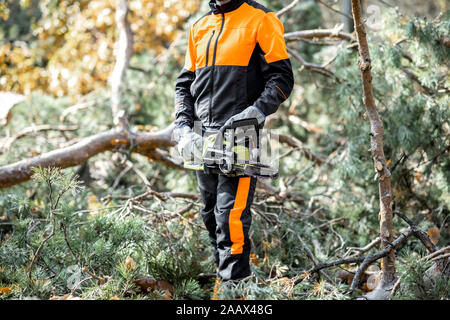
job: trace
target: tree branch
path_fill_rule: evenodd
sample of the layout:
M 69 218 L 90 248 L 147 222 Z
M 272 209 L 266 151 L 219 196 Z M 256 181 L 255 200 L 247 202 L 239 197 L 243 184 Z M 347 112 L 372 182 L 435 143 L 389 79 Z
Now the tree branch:
M 315 0 L 319 3 L 323 5 L 330 10 L 343 16 L 347 18 L 348 19 L 352 20 L 353 18 L 349 15 L 339 10 L 335 9 L 330 5 L 320 0 Z
M 116 63 L 109 79 L 111 85 L 112 97 L 111 95 L 112 111 L 115 123 L 117 125 L 119 121 L 119 117 L 120 95 L 125 77 L 126 71 L 129 65 L 129 61 L 133 53 L 133 35 L 130 24 L 127 18 L 128 13 L 127 0 L 116 0 L 116 11 L 115 20 L 119 36 L 116 45 L 117 54 L 116 57 Z
M 415 224 L 408 218 L 403 214 L 399 212 L 401 211 L 396 210 L 394 213 L 406 222 L 413 229 L 414 233 L 415 236 L 420 240 L 430 253 L 436 252 L 438 249 L 436 246 L 425 232 L 424 232 Z
M 322 164 L 326 163 L 330 166 L 332 165 L 331 164 L 327 162 L 325 158 L 322 156 L 316 155 L 309 150 L 309 149 L 304 146 L 302 142 L 294 137 L 284 134 L 279 134 L 279 141 L 291 147 L 296 148 L 309 160 L 312 161 L 317 164 Z
M 340 79 L 335 76 L 335 74 L 321 66 L 307 62 L 295 51 L 287 47 L 287 51 L 295 58 L 307 69 L 311 71 L 316 72 L 325 76 L 332 78 L 334 78 L 340 82 Z
M 379 215 L 380 223 L 381 250 L 387 248 L 393 239 L 392 206 L 392 192 L 390 180 L 391 174 L 386 164 L 384 152 L 383 134 L 384 132 L 383 123 L 377 110 L 373 93 L 371 69 L 371 60 L 362 13 L 359 0 L 352 0 L 352 11 L 357 39 L 360 58 L 358 63 L 361 73 L 363 92 L 363 100 L 370 124 L 371 132 L 371 149 L 377 180 L 378 178 L 380 209 Z M 383 285 L 395 282 L 396 273 L 394 264 L 395 260 L 394 251 L 389 250 L 383 258 L 382 264 L 383 268 L 383 276 L 380 285 Z
M 168 127 L 158 132 L 138 132 L 132 133 L 133 138 L 131 142 L 130 133 L 126 130 L 114 129 L 85 138 L 79 142 L 70 146 L 52 151 L 32 158 L 23 160 L 6 166 L 0 167 L 0 188 L 10 187 L 21 182 L 29 180 L 33 174 L 32 167 L 52 167 L 67 168 L 82 164 L 92 157 L 103 152 L 121 148 L 132 149 L 131 151 L 147 156 L 151 157 L 156 148 L 173 146 L 174 142 L 170 139 L 173 128 L 173 124 Z
M 276 14 L 277 17 L 280 17 L 288 12 L 294 8 L 300 1 L 301 0 L 295 0 L 290 3 L 290 4 L 283 8 L 279 11 Z
M 396 249 L 405 243 L 410 236 L 414 234 L 414 229 L 410 228 L 403 233 L 393 242 L 384 247 L 384 249 L 370 256 L 366 256 L 360 265 L 354 277 L 351 285 L 348 291 L 352 292 L 355 289 L 359 282 L 360 277 L 365 271 L 370 264 L 379 259 L 387 256 Z
M 67 126 L 63 125 L 37 125 L 39 126 L 34 126 L 28 127 L 23 129 L 13 136 L 9 138 L 6 138 L 4 143 L 0 146 L 0 152 L 3 152 L 9 149 L 14 142 L 24 137 L 29 134 L 34 133 L 45 131 L 74 131 L 76 130 L 80 127 L 76 125 L 71 125 Z
M 352 42 L 357 41 L 350 33 L 343 32 L 338 29 L 314 29 L 312 30 L 305 30 L 292 32 L 284 34 L 284 37 L 287 42 L 292 41 L 297 41 L 307 39 L 305 40 L 318 39 L 328 38 L 335 39 L 339 39 L 346 40 Z

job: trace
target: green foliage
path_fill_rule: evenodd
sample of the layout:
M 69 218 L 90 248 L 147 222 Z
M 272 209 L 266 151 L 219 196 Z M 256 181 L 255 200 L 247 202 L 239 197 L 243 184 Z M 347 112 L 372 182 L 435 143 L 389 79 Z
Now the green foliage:
M 173 235 L 181 235 L 176 238 L 172 238 L 170 242 L 164 240 L 164 236 L 156 233 L 152 233 L 149 240 L 144 247 L 147 256 L 148 270 L 157 278 L 176 283 L 177 284 L 193 278 L 207 268 L 212 272 L 211 267 L 212 267 L 209 250 L 203 253 L 199 252 L 199 247 L 208 248 L 209 244 L 206 236 L 200 237 L 201 233 L 185 230 L 183 234 L 183 228 L 175 224 L 169 223 L 167 226 L 169 232 Z
M 19 1 L 13 0 L 3 0 L 0 4 L 0 43 L 17 40 L 28 41 L 30 40 L 30 31 L 32 26 L 41 16 L 38 4 L 39 0 L 23 0 Z
M 183 299 L 189 299 L 198 300 L 207 298 L 207 295 L 204 289 L 200 286 L 199 282 L 193 279 L 186 279 L 181 282 L 176 288 L 175 295 L 176 298 Z
M 450 293 L 448 289 L 450 285 L 450 278 L 443 275 L 438 276 L 437 278 L 430 273 L 434 263 L 431 261 L 422 262 L 416 252 L 410 252 L 403 256 L 407 263 L 399 265 L 399 274 L 401 274 L 401 281 L 399 289 L 391 298 L 395 300 L 448 300 L 450 297 Z
M 69 292 L 91 299 L 109 299 L 114 297 L 141 298 L 134 282 L 139 273 L 151 275 L 157 279 L 169 281 L 175 285 L 175 295 L 180 298 L 201 298 L 207 295 L 199 286 L 195 279 L 201 272 L 212 272 L 208 238 L 204 233 L 195 232 L 189 227 L 172 222 L 152 224 L 153 228 L 149 229 L 143 217 L 134 214 L 128 215 L 119 214 L 114 205 L 106 206 L 99 204 L 100 208 L 96 210 L 85 210 L 95 199 L 81 189 L 78 183 L 69 172 L 56 169 L 44 169 L 36 168 L 33 178 L 41 187 L 41 191 L 47 194 L 39 204 L 39 208 L 47 219 L 40 221 L 35 219 L 33 212 L 37 210 L 33 202 L 20 202 L 20 206 L 8 195 L 2 198 L 2 208 L 6 209 L 10 218 L 14 221 L 12 235 L 7 231 L 0 247 L 0 287 L 14 287 L 14 292 L 0 298 L 16 298 L 61 296 Z M 28 278 L 31 258 L 41 244 L 42 248 L 36 261 L 36 265 L 32 273 L 32 279 Z M 143 298 L 162 298 L 163 294 L 154 289 Z M 130 256 L 134 257 L 136 265 L 131 268 L 127 265 L 126 258 Z M 89 202 L 81 207 L 74 203 L 71 197 Z M 105 280 L 100 284 L 96 279 L 89 279 L 91 273 Z M 43 245 L 43 239 L 52 233 L 55 229 L 54 235 Z
M 166 293 L 160 290 L 140 292 L 135 283 L 138 275 L 147 275 L 174 284 L 173 299 L 210 299 L 214 281 L 201 281 L 199 274 L 216 272 L 207 232 L 202 229 L 201 203 L 149 195 L 135 199 L 149 190 L 133 169 L 118 178 L 125 168 L 115 160 L 117 152 L 108 152 L 91 158 L 86 166 L 69 169 L 37 169 L 31 181 L 0 191 L 0 288 L 11 288 L 0 299 L 50 298 L 69 294 L 86 299 L 164 299 Z M 339 80 L 330 79 L 304 69 L 292 59 L 297 85 L 290 99 L 280 107 L 275 127 L 280 132 L 294 136 L 313 152 L 329 158 L 331 166 L 311 164 L 298 149 L 280 158 L 280 180 L 268 181 L 283 192 L 296 195 L 301 201 L 266 194 L 258 190 L 252 210 L 252 276 L 239 284 L 224 283 L 219 293 L 220 298 L 273 299 L 349 299 L 348 287 L 332 269 L 326 269 L 331 279 L 306 272 L 313 266 L 311 254 L 319 262 L 342 258 L 349 247 L 362 247 L 378 236 L 379 222 L 378 217 L 379 205 L 378 188 L 370 152 L 370 129 L 363 104 L 358 55 L 355 49 L 343 45 L 336 52 L 327 47 L 301 42 L 291 45 L 306 61 L 321 64 L 338 55 L 329 68 Z M 449 115 L 448 49 L 439 42 L 448 35 L 449 23 L 448 13 L 436 19 L 407 21 L 390 10 L 381 17 L 384 28 L 378 31 L 368 29 L 375 99 L 383 120 L 386 159 L 390 160 L 395 207 L 412 219 L 426 232 L 433 227 L 441 230 L 438 247 L 448 246 L 448 218 L 450 202 Z M 99 89 L 78 100 L 66 97 L 54 98 L 38 93 L 31 94 L 26 101 L 16 106 L 9 124 L 0 128 L 0 137 L 10 137 L 23 128 L 43 124 L 77 124 L 77 131 L 30 134 L 16 141 L 10 149 L 0 155 L 0 166 L 39 154 L 113 127 L 108 89 Z M 146 131 L 165 127 L 173 121 L 173 85 L 181 67 L 186 43 L 182 42 L 170 55 L 157 57 L 153 53 L 143 52 L 133 56 L 121 103 L 128 113 L 132 130 Z M 397 253 L 406 261 L 397 263 L 398 272 L 402 277 L 401 287 L 393 299 L 448 299 L 448 279 L 440 279 L 432 289 L 423 289 L 424 273 L 431 264 L 417 262 L 426 251 L 418 240 L 411 239 Z M 181 172 L 134 154 L 128 159 L 151 183 L 152 192 L 198 192 L 194 172 Z M 313 29 L 323 25 L 321 11 L 316 1 L 302 1 L 296 8 L 285 16 L 286 31 Z M 288 119 L 292 114 L 323 129 L 324 134 L 314 133 Z M 28 274 L 31 262 L 43 240 L 53 231 L 54 235 L 44 243 L 35 263 L 30 281 Z M 88 103 L 85 107 L 61 117 L 68 107 L 78 103 Z M 270 8 L 278 10 L 291 1 L 266 1 Z M 394 218 L 396 236 L 405 225 Z M 280 154 L 288 150 L 282 145 Z M 342 266 L 352 271 L 354 266 Z M 191 209 L 181 212 L 189 204 Z M 80 182 L 73 178 L 78 174 Z M 132 267 L 127 260 L 133 259 Z
M 431 22 L 424 18 L 416 18 L 408 23 L 405 29 L 406 36 L 410 39 L 414 39 L 418 40 L 419 44 L 424 46 L 424 49 L 427 48 L 432 50 L 433 56 L 437 59 L 439 63 L 444 63 L 448 61 L 450 57 L 450 49 L 441 43 L 442 37 L 448 37 L 450 26 L 450 12 L 446 11 L 440 19 Z
M 448 172 L 448 149 L 449 141 L 448 120 L 450 116 L 448 92 L 448 56 L 449 49 L 436 41 L 448 33 L 448 14 L 433 21 L 418 21 L 406 22 L 394 12 L 385 12 L 382 18 L 385 28 L 377 32 L 368 32 L 372 65 L 373 84 L 376 103 L 383 120 L 385 153 L 390 163 L 395 205 L 412 217 L 422 218 L 417 213 L 427 214 L 439 228 L 449 211 Z M 315 171 L 316 177 L 312 186 L 308 183 L 309 175 L 305 177 L 305 181 L 290 187 L 311 194 L 323 193 L 319 187 L 324 187 L 333 200 L 321 199 L 331 211 L 331 218 L 344 217 L 351 223 L 346 226 L 347 232 L 339 228 L 338 233 L 343 234 L 345 242 L 363 243 L 377 234 L 378 189 L 370 153 L 370 128 L 363 103 L 359 68 L 356 63 L 358 55 L 355 50 L 344 49 L 339 52 L 335 62 L 334 72 L 341 82 L 336 84 L 329 79 L 320 79 L 333 90 L 321 89 L 314 83 L 304 85 L 304 101 L 296 109 L 296 113 L 303 119 L 327 129 L 327 134 L 318 137 L 297 128 L 291 128 L 289 132 L 310 143 L 313 149 L 326 154 L 336 154 L 332 160 L 334 167 L 330 172 Z M 303 164 L 299 163 L 283 173 L 289 175 L 295 173 Z M 448 235 L 444 235 L 443 243 L 448 242 Z M 348 229 L 355 232 L 347 238 Z M 326 183 L 322 185 L 321 178 L 326 176 Z M 435 210 L 443 213 L 434 215 Z M 410 78 L 413 73 L 417 79 Z
M 245 298 L 245 300 L 268 300 L 272 299 L 279 300 L 283 300 L 292 299 L 289 290 L 284 290 L 283 285 L 277 282 L 271 283 L 259 282 L 256 280 L 248 280 L 246 281 L 241 281 L 236 283 L 230 282 L 226 282 L 221 284 L 221 288 L 219 291 L 219 297 L 226 300 L 242 298 Z

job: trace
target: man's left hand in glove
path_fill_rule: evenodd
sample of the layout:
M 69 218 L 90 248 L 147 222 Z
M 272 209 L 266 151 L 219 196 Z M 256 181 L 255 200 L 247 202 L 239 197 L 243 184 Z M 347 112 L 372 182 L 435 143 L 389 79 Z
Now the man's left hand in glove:
M 191 128 L 187 126 L 182 126 L 184 127 L 174 129 L 174 140 L 178 142 L 177 149 L 180 154 L 185 161 L 190 161 L 193 155 L 200 157 L 202 152 L 203 144 L 203 139 L 201 135 L 194 132 Z

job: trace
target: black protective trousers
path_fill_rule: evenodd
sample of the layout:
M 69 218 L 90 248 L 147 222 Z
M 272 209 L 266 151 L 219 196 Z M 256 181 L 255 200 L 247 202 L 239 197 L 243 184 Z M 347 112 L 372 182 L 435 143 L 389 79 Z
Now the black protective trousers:
M 230 177 L 213 173 L 206 173 L 201 171 L 197 171 L 197 178 L 200 191 L 204 204 L 202 215 L 204 223 L 209 233 L 210 240 L 214 251 L 215 262 L 218 269 L 218 277 L 225 281 L 230 280 L 237 280 L 249 276 L 250 272 L 249 258 L 251 245 L 249 239 L 249 232 L 252 219 L 250 211 L 250 207 L 253 201 L 256 184 L 256 177 Z

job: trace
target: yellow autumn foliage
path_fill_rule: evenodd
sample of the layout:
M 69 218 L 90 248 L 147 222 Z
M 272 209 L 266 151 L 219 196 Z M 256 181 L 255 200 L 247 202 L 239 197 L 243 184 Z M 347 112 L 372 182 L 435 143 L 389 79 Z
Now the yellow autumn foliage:
M 12 289 L 8 287 L 1 287 L 0 290 L 0 295 L 5 294 L 12 292 Z
M 57 96 L 85 94 L 97 88 L 104 86 L 114 65 L 114 46 L 117 35 L 115 25 L 115 9 L 116 1 L 108 0 L 60 0 L 56 6 L 51 0 L 43 0 L 39 4 L 42 15 L 32 28 L 35 39 L 32 46 L 22 41 L 13 41 L 0 44 L 0 85 L 3 91 L 10 91 L 27 94 L 34 90 L 40 90 Z M 130 11 L 128 17 L 134 36 L 134 53 L 148 52 L 157 54 L 164 50 L 168 43 L 172 42 L 182 30 L 181 26 L 189 15 L 199 8 L 200 0 L 128 0 L 128 6 Z M 8 7 L 3 7 L 1 11 L 2 18 L 8 18 Z

